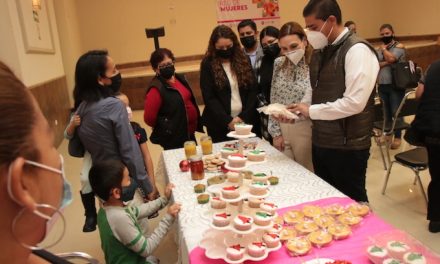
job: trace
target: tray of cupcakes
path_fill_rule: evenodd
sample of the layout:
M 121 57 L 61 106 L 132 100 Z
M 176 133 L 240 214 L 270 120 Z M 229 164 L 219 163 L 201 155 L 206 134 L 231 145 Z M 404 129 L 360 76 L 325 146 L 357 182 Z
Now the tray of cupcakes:
M 274 219 L 275 224 L 283 225 L 280 232 L 280 240 L 284 243 L 287 250 L 292 256 L 301 256 L 309 254 L 314 247 L 319 248 L 329 246 L 336 241 L 345 239 L 352 235 L 356 227 L 362 223 L 363 218 L 369 214 L 370 211 L 369 206 L 355 203 L 348 206 L 343 206 L 338 204 L 334 204 L 326 207 L 322 207 L 310 205 L 306 205 L 299 210 L 291 210 Z
M 209 229 L 204 233 L 203 238 L 200 243 L 200 247 L 204 248 L 206 256 L 211 259 L 223 259 L 225 262 L 233 264 L 243 263 L 245 261 L 260 261 L 266 259 L 269 253 L 280 249 L 281 245 L 279 235 L 275 233 L 270 233 L 260 230 L 246 236 L 241 236 L 229 231 L 221 231 L 213 229 Z
M 267 161 L 266 157 L 266 153 L 264 150 L 258 149 L 254 147 L 251 149 L 247 149 L 243 151 L 243 155 L 238 154 L 238 149 L 229 147 L 223 147 L 220 151 L 220 158 L 224 161 L 228 161 L 227 168 L 231 170 L 244 169 L 247 162 L 251 164 L 258 164 L 263 163 Z M 243 159 L 236 158 L 240 157 Z

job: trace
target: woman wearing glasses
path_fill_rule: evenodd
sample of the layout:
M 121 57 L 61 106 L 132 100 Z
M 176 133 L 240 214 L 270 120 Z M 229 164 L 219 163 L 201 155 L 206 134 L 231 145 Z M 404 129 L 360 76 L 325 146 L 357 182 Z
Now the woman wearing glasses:
M 169 49 L 163 48 L 154 51 L 151 55 L 150 62 L 152 67 L 156 74 L 148 87 L 145 99 L 144 116 L 145 123 L 154 129 L 150 137 L 151 142 L 161 145 L 165 150 L 179 148 L 183 147 L 184 142 L 190 140 L 195 140 L 194 132 L 198 131 L 203 132 L 200 120 L 200 113 L 192 91 L 187 81 L 183 75 L 175 73 L 175 68 L 174 66 L 175 58 L 173 54 Z

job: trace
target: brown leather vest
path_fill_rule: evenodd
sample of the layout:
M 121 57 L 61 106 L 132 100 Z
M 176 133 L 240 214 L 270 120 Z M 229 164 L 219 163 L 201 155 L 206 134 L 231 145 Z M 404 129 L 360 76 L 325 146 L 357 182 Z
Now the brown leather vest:
M 346 89 L 345 82 L 345 58 L 348 51 L 352 46 L 358 43 L 362 43 L 366 45 L 376 54 L 374 49 L 370 44 L 351 33 L 347 33 L 337 44 L 328 46 L 323 50 L 315 50 L 312 59 L 310 67 L 311 81 L 313 89 L 312 104 L 319 104 L 336 101 L 338 99 L 342 98 Z M 371 145 L 371 137 L 373 125 L 374 113 L 374 94 L 372 93 L 364 110 L 360 113 L 346 118 L 328 121 L 329 120 L 313 120 L 312 141 L 315 146 L 334 149 L 359 150 L 369 149 Z

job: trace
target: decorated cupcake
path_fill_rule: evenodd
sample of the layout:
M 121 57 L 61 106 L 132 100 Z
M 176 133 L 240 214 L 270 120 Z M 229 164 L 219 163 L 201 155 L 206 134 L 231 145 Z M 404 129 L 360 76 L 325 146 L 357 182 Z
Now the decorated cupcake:
M 330 225 L 327 229 L 330 234 L 332 235 L 335 240 L 341 240 L 346 238 L 350 236 L 351 234 L 351 228 L 348 226 L 343 224 L 337 223 Z
M 263 202 L 260 206 L 261 209 L 273 215 L 275 214 L 277 209 L 278 209 L 278 206 L 272 203 L 267 202 Z
M 322 228 L 326 228 L 335 223 L 335 219 L 332 216 L 328 215 L 321 215 L 313 218 L 314 222 L 320 227 Z
M 275 248 L 279 246 L 280 244 L 280 238 L 278 234 L 274 233 L 265 233 L 267 234 L 263 235 L 263 240 L 268 248 Z
M 263 198 L 250 197 L 248 200 L 248 206 L 251 208 L 260 208 L 260 205 L 266 200 Z
M 408 264 L 426 264 L 427 262 L 425 257 L 420 253 L 413 252 L 409 252 L 405 254 L 403 258 L 404 262 Z
M 321 208 L 317 206 L 309 205 L 307 205 L 303 207 L 302 211 L 306 217 L 313 218 L 322 214 L 323 214 L 323 212 Z
M 223 213 L 214 214 L 213 217 L 213 225 L 219 227 L 224 227 L 229 225 L 231 220 L 231 215 L 226 213 L 227 212 L 223 212 Z
M 262 182 L 266 183 L 269 177 L 267 174 L 263 173 L 257 173 L 252 176 L 252 180 L 255 182 Z
M 251 132 L 253 126 L 248 124 L 242 123 L 237 123 L 235 124 L 234 125 L 235 133 L 238 135 L 249 135 Z
M 316 223 L 308 221 L 302 221 L 304 222 L 300 222 L 295 225 L 295 229 L 301 234 L 304 235 L 306 235 L 319 229 L 318 225 Z
M 194 186 L 194 189 L 195 193 L 201 193 L 205 192 L 205 190 L 206 186 L 203 184 L 198 184 Z
M 222 193 L 223 198 L 228 199 L 235 199 L 239 197 L 240 196 L 239 187 L 240 186 L 225 186 L 227 187 L 223 187 L 221 191 Z
M 266 195 L 268 191 L 268 187 L 269 187 L 267 183 L 259 182 L 252 182 L 249 186 L 249 191 L 251 195 L 260 196 Z
M 234 261 L 238 261 L 243 258 L 245 250 L 245 248 L 239 244 L 237 244 L 235 245 L 229 246 L 226 250 L 226 257 L 230 260 Z
M 295 230 L 291 227 L 283 227 L 280 233 L 280 240 L 282 241 L 286 241 L 295 238 L 297 234 Z
M 287 241 L 286 247 L 291 256 L 301 256 L 305 255 L 310 251 L 312 246 L 311 245 L 307 238 L 303 237 L 296 237 L 291 239 Z
M 398 259 L 403 259 L 403 257 L 408 251 L 409 253 L 410 248 L 406 243 L 399 241 L 391 241 L 387 243 L 387 248 L 391 256 Z
M 226 173 L 227 180 L 230 182 L 235 183 L 239 183 L 240 181 L 240 176 L 239 172 L 236 172 L 230 171 Z
M 360 216 L 363 217 L 367 215 L 370 211 L 370 207 L 369 206 L 364 204 L 360 204 L 356 203 L 357 204 L 350 205 L 348 209 L 350 213 L 356 216 Z
M 229 167 L 234 168 L 241 168 L 245 167 L 247 159 L 243 155 L 239 154 L 231 154 L 233 155 L 229 155 L 228 158 L 229 164 L 228 162 Z
M 238 153 L 238 150 L 233 148 L 228 147 L 224 147 L 220 150 L 221 154 L 221 158 L 226 159 L 228 159 L 229 155 Z
M 369 258 L 371 262 L 376 263 L 383 263 L 384 260 L 388 258 L 388 253 L 387 249 L 374 245 L 367 248 L 368 259 Z
M 268 230 L 269 233 L 274 233 L 279 234 L 283 228 L 283 226 L 282 225 L 277 223 L 273 223 L 271 227 Z
M 286 212 L 283 217 L 285 223 L 289 225 L 294 225 L 304 220 L 304 214 L 300 211 L 296 210 L 293 210 Z
M 322 247 L 326 246 L 332 242 L 332 235 L 325 231 L 321 230 L 317 230 L 309 234 L 309 239 L 311 243 L 317 247 Z
M 257 211 L 254 217 L 254 223 L 257 225 L 262 226 L 266 226 L 270 225 L 273 218 L 274 217 L 270 214 L 266 212 L 263 212 L 259 211 L 258 213 Z
M 260 257 L 264 256 L 266 249 L 267 248 L 265 243 L 259 242 L 252 242 L 252 243 L 248 245 L 247 252 L 251 257 L 259 258 Z
M 339 222 L 340 222 L 347 225 L 351 226 L 355 226 L 359 224 L 362 220 L 362 218 L 358 216 L 355 216 L 349 213 L 344 213 L 338 217 Z
M 197 200 L 199 204 L 205 204 L 209 202 L 209 200 L 210 196 L 207 194 L 201 194 L 197 196 Z
M 225 201 L 222 200 L 218 197 L 213 197 L 211 200 L 211 208 L 216 209 L 225 209 L 227 205 Z
M 263 150 L 257 150 L 257 149 L 248 152 L 247 157 L 249 161 L 258 162 L 264 161 L 266 156 L 266 152 Z
M 338 204 L 334 204 L 325 208 L 325 212 L 330 215 L 335 216 L 341 215 L 342 214 L 346 212 L 346 210 L 342 205 Z
M 253 218 L 241 215 L 239 215 L 234 218 L 234 226 L 237 230 L 242 231 L 246 231 L 250 229 L 253 223 Z

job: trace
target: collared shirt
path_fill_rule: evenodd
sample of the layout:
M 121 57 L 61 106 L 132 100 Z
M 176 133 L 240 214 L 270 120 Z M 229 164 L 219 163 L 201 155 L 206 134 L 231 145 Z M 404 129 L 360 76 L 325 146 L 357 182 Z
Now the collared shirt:
M 311 120 L 335 120 L 345 118 L 359 113 L 363 111 L 374 88 L 379 70 L 379 64 L 376 56 L 371 49 L 361 42 L 352 46 L 346 54 L 345 63 L 345 82 L 346 90 L 343 95 L 343 97 L 332 102 L 328 102 L 324 104 L 315 104 L 310 106 L 309 112 Z M 332 44 L 333 45 L 339 42 L 345 34 L 349 34 L 349 30 L 345 28 Z M 305 91 L 307 92 L 305 96 L 311 101 L 312 91 Z
M 264 55 L 263 49 L 262 48 L 260 44 L 259 45 L 258 43 L 257 48 L 254 52 L 247 53 L 245 49 L 243 49 L 244 53 L 249 57 L 251 64 L 252 68 L 255 74 L 257 72 L 261 65 L 261 61 Z

